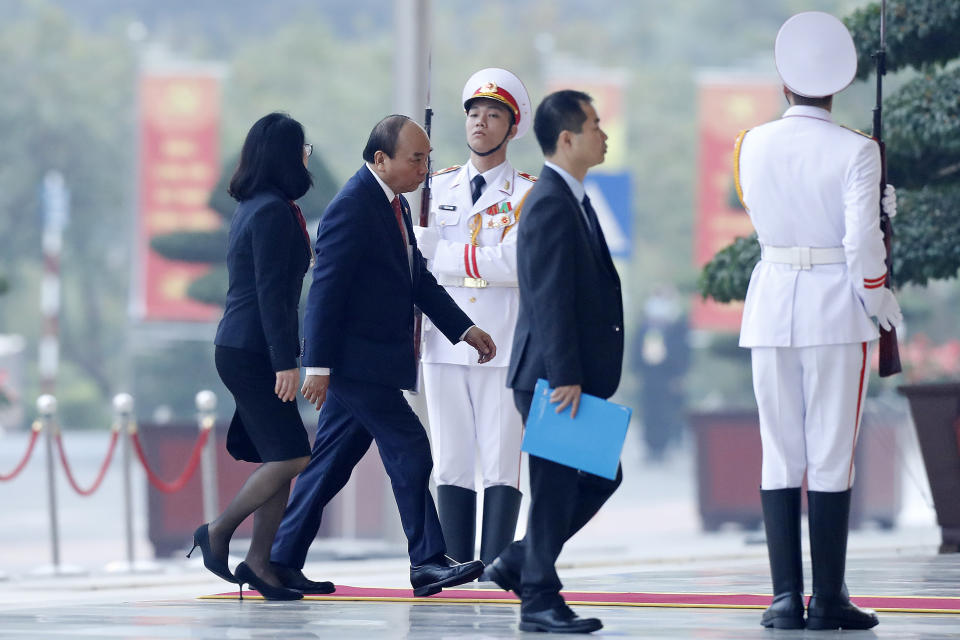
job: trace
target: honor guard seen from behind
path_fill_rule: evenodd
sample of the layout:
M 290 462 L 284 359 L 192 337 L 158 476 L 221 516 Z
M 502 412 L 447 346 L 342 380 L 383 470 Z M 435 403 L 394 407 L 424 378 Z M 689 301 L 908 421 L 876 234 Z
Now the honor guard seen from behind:
M 452 345 L 433 324 L 425 320 L 423 338 L 423 373 L 434 456 L 439 514 L 449 555 L 460 562 L 474 558 L 477 500 L 475 477 L 478 463 L 484 488 L 480 559 L 489 564 L 514 537 L 521 500 L 519 485 L 522 424 L 505 381 L 519 304 L 517 281 L 517 225 L 522 200 L 536 179 L 513 168 L 507 159 L 509 141 L 522 137 L 530 127 L 532 115 L 528 94 L 522 82 L 507 69 L 489 68 L 475 72 L 465 84 L 462 94 L 469 159 L 466 164 L 442 170 L 433 175 L 429 226 L 414 228 L 423 255 L 430 260 L 431 271 L 459 306 L 489 332 L 500 349 L 495 359 L 481 367 L 464 345 Z
M 850 603 L 844 578 L 854 454 L 868 382 L 870 354 L 879 336 L 875 317 L 884 328 L 901 323 L 900 309 L 890 290 L 884 287 L 887 276 L 879 218 L 881 203 L 881 162 L 878 143 L 866 135 L 835 124 L 831 119 L 832 97 L 850 84 L 856 74 L 856 53 L 850 33 L 838 19 L 819 11 L 796 14 L 781 27 L 775 46 L 776 63 L 789 106 L 782 118 L 741 133 L 735 144 L 734 166 L 738 194 L 758 233 L 763 253 L 751 276 L 743 316 L 740 345 L 751 349 L 754 388 L 759 411 L 763 457 L 761 496 L 774 596 L 761 621 L 766 628 L 867 629 L 878 623 L 876 614 Z M 801 485 L 806 474 L 812 571 L 812 596 L 804 613 L 800 531 Z M 888 215 L 895 215 L 895 197 L 892 187 L 885 187 L 882 204 Z

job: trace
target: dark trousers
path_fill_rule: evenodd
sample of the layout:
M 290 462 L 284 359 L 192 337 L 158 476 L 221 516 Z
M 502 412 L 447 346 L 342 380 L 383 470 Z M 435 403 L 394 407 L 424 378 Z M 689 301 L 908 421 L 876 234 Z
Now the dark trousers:
M 354 468 L 367 451 L 372 441 L 376 441 L 383 465 L 390 479 L 398 507 L 412 565 L 418 565 L 445 552 L 444 539 L 428 484 L 432 466 L 432 457 L 426 432 L 399 390 L 371 383 L 347 379 L 334 375 L 320 413 L 316 436 L 309 464 L 298 477 L 272 548 L 271 561 L 291 568 L 302 568 L 310 545 L 318 532 L 324 507 L 346 484 Z
M 564 602 L 558 592 L 563 588 L 554 566 L 564 544 L 592 518 L 622 482 L 622 469 L 618 466 L 616 480 L 610 480 L 531 455 L 529 459 L 530 489 L 531 494 L 526 535 L 522 540 L 513 542 L 499 556 L 508 567 L 521 575 L 522 611 L 534 612 L 552 608 Z M 514 390 L 514 402 L 526 422 L 533 396 L 533 392 Z

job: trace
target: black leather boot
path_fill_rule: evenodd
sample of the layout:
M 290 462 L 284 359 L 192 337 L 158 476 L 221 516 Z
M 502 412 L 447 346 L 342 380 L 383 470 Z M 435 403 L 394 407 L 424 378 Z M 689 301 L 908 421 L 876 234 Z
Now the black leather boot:
M 491 564 L 504 548 L 514 540 L 522 496 L 521 492 L 512 486 L 504 485 L 489 486 L 484 490 L 483 511 L 481 533 L 480 560 L 486 565 Z
M 462 563 L 474 560 L 476 531 L 476 491 L 452 485 L 437 485 L 437 503 L 438 513 L 447 550 L 446 555 L 456 561 Z
M 782 629 L 802 629 L 804 625 L 802 554 L 800 533 L 801 491 L 799 487 L 773 490 L 761 490 L 761 499 L 774 594 L 771 606 L 763 612 L 761 623 L 764 627 Z
M 809 522 L 812 564 L 813 570 L 813 591 L 807 609 L 807 628 L 818 630 L 853 629 L 869 629 L 877 625 L 879 621 L 874 611 L 857 607 L 850 600 L 844 580 L 851 491 L 831 492 L 808 491 Z

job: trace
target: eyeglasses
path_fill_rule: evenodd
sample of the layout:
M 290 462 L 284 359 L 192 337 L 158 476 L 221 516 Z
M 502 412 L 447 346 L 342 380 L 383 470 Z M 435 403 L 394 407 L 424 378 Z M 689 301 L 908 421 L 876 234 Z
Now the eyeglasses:
M 313 151 L 313 145 L 309 143 L 305 143 L 303 146 L 303 149 L 305 157 L 309 157 L 312 155 Z

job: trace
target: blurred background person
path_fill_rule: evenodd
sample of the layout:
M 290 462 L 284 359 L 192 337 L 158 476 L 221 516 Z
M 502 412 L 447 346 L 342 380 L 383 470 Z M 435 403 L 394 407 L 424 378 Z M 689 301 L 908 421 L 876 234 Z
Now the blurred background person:
M 646 460 L 659 463 L 671 447 L 679 444 L 682 439 L 685 425 L 684 410 L 686 405 L 685 388 L 685 376 L 690 363 L 689 330 L 688 323 L 676 290 L 671 285 L 659 285 L 645 303 L 643 319 L 633 340 L 633 364 L 640 381 L 639 407 L 641 411 Z
M 306 165 L 313 146 L 305 143 L 303 126 L 283 113 L 272 113 L 258 120 L 250 130 L 242 148 L 240 162 L 230 183 L 229 194 L 239 202 L 230 228 L 228 254 L 229 287 L 223 316 L 215 337 L 217 371 L 237 404 L 227 437 L 227 450 L 235 459 L 261 463 L 219 517 L 194 532 L 194 547 L 200 548 L 206 568 L 228 581 L 252 586 L 268 599 L 301 599 L 301 592 L 283 587 L 270 565 L 270 550 L 289 496 L 290 481 L 307 466 L 310 450 L 307 434 L 295 401 L 300 381 L 298 311 L 303 278 L 311 262 L 311 249 L 305 221 L 295 200 L 303 196 L 313 184 Z M 251 512 L 254 516 L 253 536 L 245 559 L 232 575 L 227 564 L 229 542 L 235 530 Z
M 497 68 L 487 68 L 472 74 L 462 90 L 467 145 L 471 153 L 467 164 L 442 170 L 433 176 L 429 227 L 415 227 L 421 251 L 431 262 L 431 270 L 453 299 L 479 324 L 489 330 L 500 350 L 491 364 L 479 365 L 472 350 L 464 343 L 452 344 L 428 320 L 424 320 L 423 371 L 435 467 L 438 511 L 449 556 L 461 563 L 475 558 L 477 492 L 475 488 L 476 462 L 478 457 L 484 490 L 480 558 L 487 565 L 514 539 L 521 501 L 520 482 L 522 423 L 505 380 L 519 304 L 517 277 L 517 226 L 520 203 L 533 184 L 534 177 L 516 170 L 507 159 L 508 144 L 526 133 L 533 118 L 526 86 L 511 72 Z

